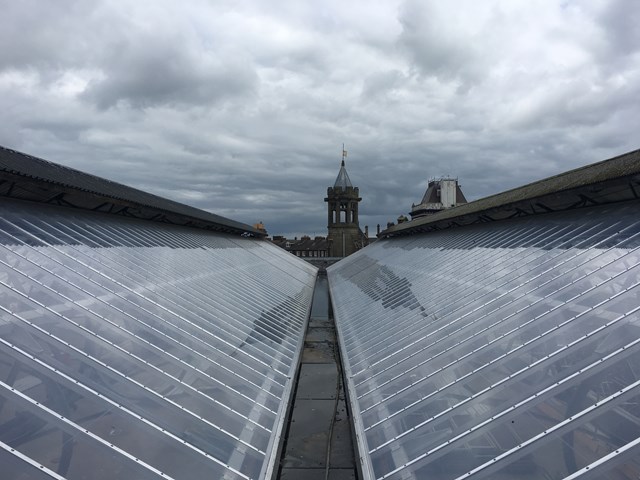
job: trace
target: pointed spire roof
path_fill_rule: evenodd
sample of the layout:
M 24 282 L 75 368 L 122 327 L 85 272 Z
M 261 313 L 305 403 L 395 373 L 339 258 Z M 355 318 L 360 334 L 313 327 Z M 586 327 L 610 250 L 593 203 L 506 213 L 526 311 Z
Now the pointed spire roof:
M 345 162 L 346 161 L 342 160 L 340 170 L 338 175 L 334 184 L 334 188 L 340 187 L 341 188 L 346 189 L 346 187 L 351 187 L 353 186 L 347 173 L 345 166 Z

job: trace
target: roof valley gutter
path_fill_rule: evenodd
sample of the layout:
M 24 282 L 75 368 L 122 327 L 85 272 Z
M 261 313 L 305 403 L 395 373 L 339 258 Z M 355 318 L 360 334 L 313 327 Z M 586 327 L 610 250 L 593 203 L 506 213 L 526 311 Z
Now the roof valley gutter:
M 284 445 L 284 426 L 292 414 L 292 402 L 297 379 L 301 366 L 305 336 L 309 324 L 313 302 L 314 301 L 310 301 L 307 307 L 305 321 L 301 329 L 302 334 L 299 337 L 297 347 L 297 358 L 295 362 L 295 367 L 287 377 L 283 395 L 278 410 L 278 421 L 273 430 L 274 434 L 271 437 L 266 450 L 267 454 L 271 453 L 266 464 L 264 466 L 259 478 L 276 480 L 278 472 L 278 468 Z M 315 271 L 313 284 L 315 289 L 318 275 L 318 270 Z

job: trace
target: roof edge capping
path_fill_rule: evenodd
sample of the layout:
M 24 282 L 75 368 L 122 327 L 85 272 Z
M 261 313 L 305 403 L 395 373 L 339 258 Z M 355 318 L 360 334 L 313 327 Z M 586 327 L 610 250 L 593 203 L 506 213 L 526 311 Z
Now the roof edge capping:
M 0 196 L 26 201 L 75 208 L 83 210 L 124 216 L 151 221 L 185 226 L 213 231 L 219 231 L 236 235 L 265 238 L 266 234 L 249 225 L 119 183 L 8 148 L 0 146 Z
M 589 206 L 626 201 L 640 198 L 640 149 L 581 167 L 458 206 L 427 216 L 389 227 L 379 234 L 378 238 L 387 238 L 458 227 L 475 223 L 482 223 Z

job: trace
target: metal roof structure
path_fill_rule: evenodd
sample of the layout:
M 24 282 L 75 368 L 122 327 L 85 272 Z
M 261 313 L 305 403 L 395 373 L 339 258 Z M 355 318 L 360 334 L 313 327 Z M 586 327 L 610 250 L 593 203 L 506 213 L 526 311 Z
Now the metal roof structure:
M 0 196 L 83 209 L 188 226 L 229 233 L 263 237 L 267 235 L 248 225 L 170 200 L 124 185 L 0 146 Z
M 379 241 L 328 268 L 328 275 L 363 477 L 367 479 L 482 479 L 637 478 L 640 473 L 640 200 L 638 196 L 639 151 L 635 152 L 387 230 Z
M 272 478 L 276 475 L 286 417 L 302 351 L 317 269 L 266 241 L 245 237 L 243 225 L 31 157 L 3 150 L 0 160 L 5 198 L 0 204 L 0 462 L 3 478 L 62 479 L 200 479 L 205 478 L 228 479 Z M 119 210 L 123 205 L 130 211 L 164 213 L 164 222 L 126 216 Z M 87 207 L 106 200 L 112 204 L 111 214 Z M 49 201 L 53 192 L 62 192 L 61 202 Z

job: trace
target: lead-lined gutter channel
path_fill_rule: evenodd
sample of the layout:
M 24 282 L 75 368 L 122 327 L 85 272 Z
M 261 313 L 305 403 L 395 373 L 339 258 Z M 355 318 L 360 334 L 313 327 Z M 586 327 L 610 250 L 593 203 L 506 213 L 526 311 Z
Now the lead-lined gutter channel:
M 351 420 L 348 415 L 338 346 L 334 321 L 331 312 L 327 276 L 319 275 L 316 281 L 310 318 L 305 336 L 304 347 L 283 448 L 278 478 L 284 480 L 353 480 L 357 478 L 351 430 Z

